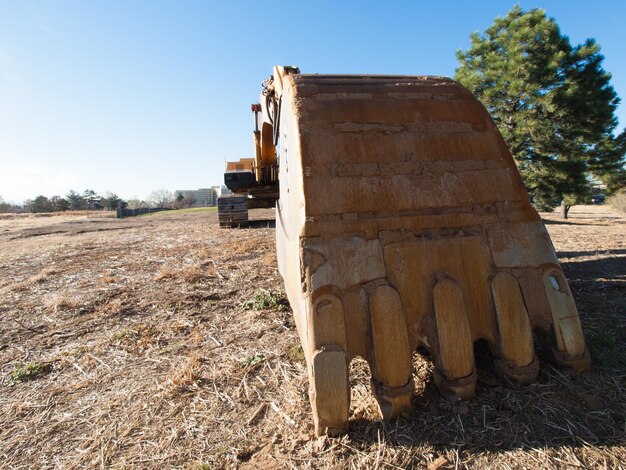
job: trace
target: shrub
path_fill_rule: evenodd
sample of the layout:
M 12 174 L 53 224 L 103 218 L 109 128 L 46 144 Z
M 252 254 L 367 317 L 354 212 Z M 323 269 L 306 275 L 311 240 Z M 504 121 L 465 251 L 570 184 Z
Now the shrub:
M 8 375 L 8 380 L 14 384 L 33 380 L 52 371 L 52 364 L 48 362 L 32 362 L 27 364 L 18 363 Z
M 607 203 L 611 205 L 615 209 L 623 213 L 626 213 L 626 188 L 624 188 L 614 194 L 608 198 Z
M 271 291 L 263 289 L 259 289 L 252 298 L 243 303 L 243 307 L 247 310 L 253 309 L 260 310 L 276 310 L 281 311 L 286 310 L 288 306 L 288 302 L 284 293 L 282 292 Z

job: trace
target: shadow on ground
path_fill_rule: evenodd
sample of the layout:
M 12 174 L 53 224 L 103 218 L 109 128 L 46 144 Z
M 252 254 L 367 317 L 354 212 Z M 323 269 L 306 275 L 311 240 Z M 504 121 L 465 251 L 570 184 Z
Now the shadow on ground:
M 246 228 L 246 229 L 250 228 L 254 229 L 259 228 L 276 228 L 276 219 L 253 219 L 241 224 L 240 223 L 240 228 Z
M 432 380 L 428 379 L 424 392 L 415 398 L 417 412 L 414 417 L 393 423 L 357 419 L 350 423 L 350 438 L 353 443 L 370 444 L 384 441 L 390 446 L 410 447 L 418 445 L 431 445 L 440 451 L 453 450 L 467 452 L 497 452 L 509 450 L 568 446 L 576 448 L 588 446 L 611 447 L 626 444 L 624 425 L 626 396 L 624 389 L 626 374 L 626 257 L 621 256 L 626 250 L 608 250 L 603 253 L 579 251 L 559 253 L 562 258 L 596 256 L 591 260 L 562 262 L 578 307 L 588 347 L 593 358 L 593 371 L 585 374 L 577 374 L 570 370 L 557 369 L 543 360 L 538 382 L 527 387 L 517 388 L 499 383 L 491 372 L 488 359 L 477 360 L 479 367 L 479 380 L 476 398 L 467 402 L 452 404 L 440 399 Z

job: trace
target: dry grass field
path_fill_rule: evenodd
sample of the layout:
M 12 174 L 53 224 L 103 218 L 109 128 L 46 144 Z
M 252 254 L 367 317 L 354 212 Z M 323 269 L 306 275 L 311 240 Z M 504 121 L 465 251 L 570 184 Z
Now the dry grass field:
M 576 299 L 595 366 L 591 373 L 579 375 L 543 364 L 538 383 L 520 390 L 497 383 L 482 357 L 477 399 L 456 405 L 440 400 L 430 380 L 430 362 L 416 354 L 416 417 L 389 424 L 379 421 L 375 400 L 369 396 L 367 364 L 356 360 L 351 367 L 352 392 L 351 433 L 339 439 L 313 438 L 303 356 L 275 262 L 274 230 L 261 221 L 246 229 L 218 229 L 216 212 L 166 213 L 120 220 L 88 214 L 47 217 L 2 217 L 0 225 L 0 468 L 453 468 L 625 468 L 626 459 L 626 220 L 602 205 L 573 207 L 570 221 L 560 221 L 555 214 L 543 214 Z M 259 211 L 259 218 L 271 216 L 271 211 Z

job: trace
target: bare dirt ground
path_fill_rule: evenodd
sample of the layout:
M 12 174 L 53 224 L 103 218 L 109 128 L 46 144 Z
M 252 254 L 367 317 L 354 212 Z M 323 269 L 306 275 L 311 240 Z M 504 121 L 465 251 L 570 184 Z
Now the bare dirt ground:
M 535 468 L 624 468 L 626 460 L 626 220 L 603 206 L 582 206 L 572 209 L 570 221 L 560 221 L 555 214 L 543 214 L 575 296 L 594 363 L 593 373 L 579 375 L 543 364 L 538 383 L 519 390 L 497 383 L 488 368 L 481 369 L 476 400 L 452 405 L 440 399 L 431 383 L 430 362 L 416 355 L 416 417 L 387 425 L 379 420 L 376 404 L 369 394 L 367 364 L 356 360 L 351 367 L 352 392 L 351 433 L 339 439 L 313 438 L 305 366 L 290 310 L 282 294 L 282 281 L 276 269 L 273 229 L 260 221 L 247 230 L 218 229 L 216 213 L 166 213 L 120 220 L 89 215 L 37 218 L 0 218 L 0 466 L 4 468 L 105 468 L 456 468 L 460 467 Z M 272 213 L 260 211 L 261 220 Z

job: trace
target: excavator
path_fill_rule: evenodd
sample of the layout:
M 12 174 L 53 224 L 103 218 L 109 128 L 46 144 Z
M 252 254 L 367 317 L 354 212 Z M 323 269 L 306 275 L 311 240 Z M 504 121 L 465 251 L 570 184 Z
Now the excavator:
M 476 388 L 475 344 L 487 344 L 495 372 L 504 382 L 520 386 L 536 381 L 541 360 L 582 372 L 591 366 L 575 302 L 549 236 L 537 212 L 532 207 L 511 154 L 487 110 L 467 89 L 449 78 L 429 76 L 328 75 L 302 74 L 297 67 L 274 67 L 273 74 L 264 84 L 260 102 L 252 106 L 255 117 L 255 159 L 233 163 L 224 180 L 235 195 L 219 203 L 221 225 L 236 226 L 247 219 L 247 208 L 276 205 L 276 240 L 278 263 L 307 362 L 310 401 L 316 435 L 337 435 L 348 431 L 350 406 L 349 363 L 357 356 L 367 360 L 371 373 L 371 388 L 385 421 L 411 414 L 415 386 L 412 371 L 413 353 L 426 350 L 434 365 L 433 380 L 441 395 L 451 401 L 473 398 Z
M 274 74 L 264 81 L 259 104 L 251 104 L 251 109 L 254 114 L 254 138 L 255 158 L 242 158 L 237 162 L 227 162 L 224 177 L 224 184 L 233 193 L 218 198 L 218 219 L 221 227 L 237 227 L 248 223 L 248 209 L 259 208 L 273 208 L 279 197 L 279 178 L 277 152 L 277 146 L 279 141 L 280 97 L 281 90 L 280 77 L 285 75 L 299 73 L 299 69 L 295 67 L 275 67 L 282 75 Z M 261 118 L 261 125 L 259 128 L 259 114 Z

